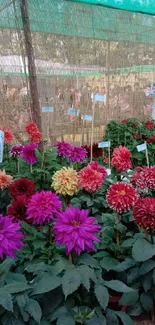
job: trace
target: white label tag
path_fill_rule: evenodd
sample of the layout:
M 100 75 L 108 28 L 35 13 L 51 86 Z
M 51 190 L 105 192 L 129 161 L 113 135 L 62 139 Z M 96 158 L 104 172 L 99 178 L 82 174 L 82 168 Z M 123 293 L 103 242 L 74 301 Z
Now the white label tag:
M 4 144 L 4 133 L 1 129 L 0 132 L 0 163 L 2 163 L 3 159 Z
M 137 145 L 137 148 L 138 152 L 146 150 L 146 143 L 144 143 L 140 145 Z

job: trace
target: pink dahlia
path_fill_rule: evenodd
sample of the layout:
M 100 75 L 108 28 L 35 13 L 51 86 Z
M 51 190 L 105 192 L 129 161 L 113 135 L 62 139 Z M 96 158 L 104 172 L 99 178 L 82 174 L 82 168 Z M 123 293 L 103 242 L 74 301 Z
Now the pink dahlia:
M 113 167 L 115 167 L 119 173 L 122 172 L 126 171 L 131 168 L 132 168 L 131 158 L 131 154 L 129 150 L 125 147 L 121 146 L 118 147 L 120 148 L 115 148 L 113 152 L 111 163 Z
M 155 166 L 149 168 L 148 167 L 142 168 L 135 173 L 132 177 L 131 180 L 132 184 L 137 187 L 137 188 L 142 190 L 146 189 L 155 190 Z
M 137 224 L 147 230 L 154 231 L 155 231 L 155 198 L 142 198 L 138 199 L 134 207 L 133 214 L 134 217 Z
M 39 193 L 37 193 L 32 196 L 27 206 L 27 219 L 31 219 L 33 220 L 33 224 L 39 225 L 48 224 L 52 221 L 53 221 L 56 216 L 59 212 L 62 206 L 62 202 L 60 201 L 58 196 L 50 191 L 42 191 Z
M 85 160 L 87 156 L 87 152 L 85 148 L 81 147 L 73 147 L 71 150 L 69 156 L 68 154 L 68 159 L 73 163 L 81 162 L 81 163 L 85 161 L 83 160 Z
M 22 152 L 23 146 L 21 145 L 15 145 L 10 149 L 10 153 L 9 151 L 11 157 L 20 157 L 20 156 Z
M 103 180 L 105 180 L 107 176 L 107 172 L 104 166 L 99 165 L 97 162 L 93 161 L 94 162 L 89 163 L 89 166 L 93 169 L 101 173 L 103 177 Z
M 131 180 L 131 184 L 139 190 L 143 190 L 147 189 L 147 184 L 145 182 L 145 168 L 139 167 L 135 169 L 135 173 L 136 174 L 132 175 Z
M 111 185 L 107 193 L 106 199 L 107 199 L 108 204 L 111 208 L 119 213 L 123 213 L 128 211 L 132 209 L 137 199 L 137 195 L 135 189 L 130 185 L 128 185 L 124 183 L 119 183 Z
M 62 142 L 57 142 L 56 146 L 57 148 L 58 154 L 59 156 L 64 158 L 68 158 L 68 157 L 70 154 L 72 147 L 72 145 L 68 143 Z
M 35 151 L 38 147 L 38 145 L 36 144 L 33 144 L 29 145 L 25 145 L 23 148 L 22 153 L 23 161 L 24 159 L 26 163 L 27 161 L 27 163 L 32 165 L 36 163 L 38 159 L 37 158 L 35 152 Z
M 55 238 L 57 245 L 65 245 L 67 254 L 68 255 L 74 250 L 79 256 L 82 251 L 95 251 L 94 242 L 99 242 L 99 239 L 94 235 L 100 231 L 100 226 L 94 224 L 97 220 L 94 218 L 88 217 L 88 210 L 81 210 L 77 208 L 71 206 L 63 212 L 60 213 L 56 221 L 56 225 L 54 226 L 54 230 Z
M 78 174 L 78 182 L 79 188 L 83 189 L 88 192 L 91 193 L 98 191 L 102 186 L 104 181 L 103 173 L 99 172 L 99 171 L 92 168 L 89 163 L 89 165 L 81 170 Z
M 20 223 L 13 223 L 11 218 L 7 216 L 3 217 L 4 216 L 0 215 L 0 258 L 3 258 L 4 256 L 8 256 L 12 258 L 15 258 L 15 252 L 20 250 L 18 249 L 24 246 L 21 240 L 22 239 L 25 237 L 23 235 L 20 231 L 19 233 L 20 227 Z

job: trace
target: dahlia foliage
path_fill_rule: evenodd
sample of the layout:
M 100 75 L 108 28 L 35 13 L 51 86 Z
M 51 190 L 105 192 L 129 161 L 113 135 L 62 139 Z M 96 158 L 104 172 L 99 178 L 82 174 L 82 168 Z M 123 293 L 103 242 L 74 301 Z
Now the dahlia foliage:
M 66 252 L 68 256 L 73 250 L 79 255 L 80 255 L 82 251 L 95 251 L 94 242 L 100 242 L 96 235 L 100 230 L 100 226 L 94 223 L 98 220 L 95 218 L 88 217 L 88 210 L 81 210 L 77 208 L 71 206 L 64 211 L 60 213 L 56 221 L 54 228 L 55 239 L 58 246 L 61 245 L 66 245 Z

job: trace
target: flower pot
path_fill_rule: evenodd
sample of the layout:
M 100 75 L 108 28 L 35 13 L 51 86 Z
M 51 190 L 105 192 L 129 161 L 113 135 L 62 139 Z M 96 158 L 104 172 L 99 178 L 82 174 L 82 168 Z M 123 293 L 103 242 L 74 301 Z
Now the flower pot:
M 109 300 L 109 307 L 114 310 L 118 310 L 116 311 L 121 310 L 122 312 L 126 312 L 127 307 L 125 306 L 121 306 L 120 307 L 119 302 L 121 298 L 121 296 L 111 296 Z

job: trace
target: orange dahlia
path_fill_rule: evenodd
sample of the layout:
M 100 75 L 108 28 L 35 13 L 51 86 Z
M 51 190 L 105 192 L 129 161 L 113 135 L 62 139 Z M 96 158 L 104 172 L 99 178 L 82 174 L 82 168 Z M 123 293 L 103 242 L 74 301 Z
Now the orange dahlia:
M 63 168 L 55 173 L 52 178 L 53 181 L 51 186 L 55 191 L 58 194 L 66 196 L 66 195 L 73 196 L 73 195 L 78 193 L 79 190 L 78 185 L 78 179 L 77 172 L 72 168 L 68 167 L 63 167 Z
M 0 189 L 3 190 L 4 190 L 4 189 L 9 187 L 13 180 L 13 177 L 11 175 L 7 175 L 5 171 L 6 170 L 0 170 Z

